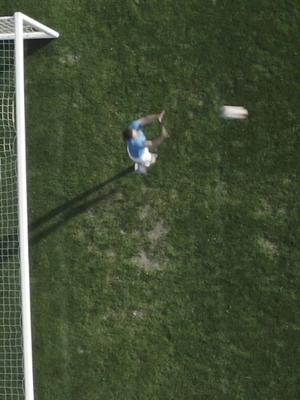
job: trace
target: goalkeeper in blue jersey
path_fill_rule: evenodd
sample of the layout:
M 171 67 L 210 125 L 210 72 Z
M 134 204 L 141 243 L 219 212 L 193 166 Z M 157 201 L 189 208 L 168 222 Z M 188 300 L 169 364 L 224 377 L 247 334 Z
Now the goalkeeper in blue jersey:
M 130 157 L 135 163 L 135 171 L 142 173 L 146 173 L 148 168 L 155 163 L 157 158 L 157 154 L 149 151 L 154 149 L 158 147 L 169 135 L 162 123 L 165 114 L 165 110 L 160 113 L 147 116 L 134 121 L 123 131 L 123 135 L 124 139 L 127 143 L 127 147 L 128 153 Z M 151 124 L 156 122 L 159 122 L 161 125 L 161 133 L 159 137 L 155 139 L 151 140 L 147 140 L 143 130 L 143 126 Z

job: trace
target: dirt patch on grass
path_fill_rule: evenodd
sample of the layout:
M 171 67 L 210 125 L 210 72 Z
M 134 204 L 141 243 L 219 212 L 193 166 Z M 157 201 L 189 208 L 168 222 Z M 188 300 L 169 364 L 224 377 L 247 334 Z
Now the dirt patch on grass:
M 164 239 L 164 238 L 168 232 L 168 230 L 164 225 L 163 221 L 158 221 L 150 231 L 148 231 L 147 236 L 150 241 L 152 245 L 154 245 L 159 242 L 159 241 Z
M 131 259 L 132 262 L 140 268 L 146 270 L 146 271 L 159 270 L 162 268 L 160 263 L 155 260 L 151 257 L 143 250 L 142 249 L 139 254 Z
M 277 256 L 279 252 L 277 247 L 276 244 L 265 238 L 261 237 L 259 239 L 258 237 L 257 243 L 259 247 L 263 254 L 265 254 L 268 258 L 272 258 L 272 259 Z
M 150 205 L 146 205 L 146 206 L 142 208 L 139 212 L 139 218 L 143 221 L 149 217 L 150 215 L 151 209 Z
M 155 271 L 164 269 L 168 263 L 168 259 L 165 254 L 165 242 L 166 236 L 169 230 L 165 225 L 163 221 L 159 219 L 152 221 L 151 216 L 151 206 L 145 206 L 139 213 L 139 217 L 143 224 L 143 228 L 139 231 L 135 231 L 134 234 L 136 236 L 141 236 L 145 239 L 147 244 L 139 251 L 137 255 L 131 258 L 131 262 L 140 268 L 146 271 Z
M 59 57 L 59 62 L 64 65 L 71 66 L 75 65 L 79 60 L 79 56 L 72 54 L 66 54 L 66 55 Z

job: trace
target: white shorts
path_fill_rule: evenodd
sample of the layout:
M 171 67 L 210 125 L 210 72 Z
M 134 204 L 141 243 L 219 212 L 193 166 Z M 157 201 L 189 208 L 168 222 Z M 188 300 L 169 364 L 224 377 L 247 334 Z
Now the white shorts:
M 140 158 L 136 158 L 132 157 L 129 151 L 128 146 L 127 148 L 128 154 L 132 161 L 133 161 L 138 164 L 139 164 L 148 168 L 151 164 L 155 162 L 156 158 L 149 150 L 148 147 L 145 147 L 142 155 Z
M 145 147 L 144 151 L 141 157 L 139 158 L 137 162 L 138 162 L 146 167 L 149 167 L 153 162 L 153 157 L 148 148 L 149 147 Z

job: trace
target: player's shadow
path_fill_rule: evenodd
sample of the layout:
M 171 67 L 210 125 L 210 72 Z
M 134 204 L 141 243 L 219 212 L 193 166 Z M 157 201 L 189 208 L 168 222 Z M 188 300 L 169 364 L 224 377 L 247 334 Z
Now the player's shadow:
M 29 227 L 30 244 L 34 244 L 37 243 L 55 231 L 71 219 L 80 214 L 87 211 L 98 203 L 107 199 L 114 195 L 119 190 L 113 187 L 109 192 L 103 193 L 104 188 L 111 183 L 133 172 L 133 167 L 130 166 L 107 180 L 96 185 L 68 201 L 61 205 L 51 210 L 30 224 Z

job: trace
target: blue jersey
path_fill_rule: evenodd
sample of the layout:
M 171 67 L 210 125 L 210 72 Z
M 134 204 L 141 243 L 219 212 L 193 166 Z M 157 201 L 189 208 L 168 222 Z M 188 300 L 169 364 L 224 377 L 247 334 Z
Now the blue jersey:
M 129 128 L 134 129 L 138 131 L 139 135 L 137 138 L 133 139 L 133 138 L 128 140 L 128 147 L 130 154 L 133 158 L 140 158 L 143 154 L 145 150 L 146 140 L 147 140 L 144 133 L 142 129 L 143 127 L 144 126 L 140 123 L 140 119 L 132 122 L 129 126 Z

